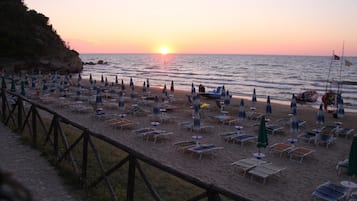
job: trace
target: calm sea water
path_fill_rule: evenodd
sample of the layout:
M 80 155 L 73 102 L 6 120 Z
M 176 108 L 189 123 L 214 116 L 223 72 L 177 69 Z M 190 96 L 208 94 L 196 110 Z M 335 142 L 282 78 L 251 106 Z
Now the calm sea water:
M 331 59 L 330 57 L 314 56 L 283 56 L 249 55 L 206 55 L 190 54 L 168 55 L 146 54 L 81 54 L 80 57 L 85 62 L 95 62 L 102 60 L 109 63 L 104 65 L 85 65 L 82 75 L 88 78 L 90 74 L 99 81 L 102 75 L 108 78 L 108 81 L 114 82 L 116 74 L 120 80 L 122 79 L 128 84 L 131 76 L 136 86 L 141 86 L 148 77 L 152 86 L 170 86 L 171 80 L 173 80 L 177 89 L 190 90 L 192 82 L 197 86 L 202 83 L 206 88 L 206 91 L 212 90 L 218 86 L 224 85 L 230 92 L 234 96 L 250 97 L 255 87 L 258 99 L 265 101 L 268 95 L 274 100 L 290 102 L 293 93 L 297 93 L 301 92 L 305 89 L 314 89 L 318 91 L 319 97 L 317 105 L 321 102 L 321 97 L 324 93 L 327 86 L 337 87 L 327 83 Z M 345 58 L 354 64 L 349 67 L 342 65 L 342 71 L 340 71 L 341 66 L 339 61 L 334 61 L 331 69 L 330 80 L 339 81 L 341 76 L 342 81 L 356 82 L 357 74 L 357 57 L 350 57 Z M 357 109 L 357 85 L 349 84 L 342 85 L 342 94 L 345 104 L 345 108 Z

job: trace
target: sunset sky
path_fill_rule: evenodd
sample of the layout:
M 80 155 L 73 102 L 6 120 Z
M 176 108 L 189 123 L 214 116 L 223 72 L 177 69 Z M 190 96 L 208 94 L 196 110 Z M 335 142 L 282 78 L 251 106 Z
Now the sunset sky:
M 357 56 L 357 0 L 205 0 L 100 0 L 67 0 L 55 1 L 33 0 L 23 0 L 29 9 L 33 9 L 47 16 L 56 31 L 69 46 L 81 53 L 159 53 L 163 48 L 167 48 L 168 53 L 210 53 L 233 54 L 272 54 L 295 55 L 330 55 L 334 49 L 337 54 L 341 53 L 343 40 L 345 44 L 345 55 Z

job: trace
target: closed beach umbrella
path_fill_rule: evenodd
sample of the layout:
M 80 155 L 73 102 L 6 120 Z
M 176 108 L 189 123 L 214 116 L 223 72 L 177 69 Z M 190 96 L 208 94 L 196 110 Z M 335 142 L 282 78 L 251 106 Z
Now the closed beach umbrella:
M 102 98 L 101 94 L 100 89 L 97 89 L 96 100 L 96 104 L 102 104 Z
M 244 120 L 246 117 L 245 108 L 244 104 L 244 100 L 242 98 L 241 100 L 239 110 L 238 117 Z
M 192 95 L 195 91 L 194 83 L 192 83 L 191 88 L 191 93 Z
M 323 108 L 323 104 L 320 104 L 319 110 L 318 110 L 316 119 L 316 123 L 319 124 L 324 124 L 325 120 Z
M 109 85 L 107 77 L 105 79 L 105 87 L 108 87 Z
M 165 83 L 162 91 L 162 102 L 164 102 L 166 100 L 167 96 L 167 88 Z
M 6 82 L 4 77 L 2 77 L 2 83 L 1 87 L 2 89 L 6 89 L 7 87 L 6 86 Z
M 123 79 L 121 81 L 121 90 L 124 91 L 125 91 L 125 87 Z
M 101 78 L 101 83 L 104 83 L 104 77 L 102 73 Z
M 266 127 L 265 116 L 262 116 L 259 128 L 258 135 L 257 148 L 258 146 L 258 154 L 260 154 L 260 148 L 266 148 L 268 144 L 268 139 Z
M 227 106 L 230 104 L 230 95 L 228 90 L 227 89 L 224 100 L 224 105 Z
M 121 90 L 119 93 L 119 100 L 118 105 L 119 109 L 124 110 L 125 105 L 123 96 L 123 92 Z
M 148 77 L 146 83 L 147 89 L 149 92 L 150 85 Z
M 357 136 L 354 136 L 353 141 L 351 146 L 349 155 L 348 170 L 347 172 L 349 176 L 353 176 L 357 175 Z
M 117 86 L 118 82 L 118 76 L 116 74 L 115 79 L 115 83 Z
M 175 93 L 174 92 L 174 81 L 172 79 L 170 89 L 171 94 Z
M 93 82 L 92 74 L 90 74 L 89 79 L 90 84 L 94 83 Z
M 295 115 L 292 115 L 291 120 L 291 131 L 294 132 L 298 132 L 299 130 L 299 123 Z
M 82 79 L 82 77 L 80 73 L 78 75 L 78 81 L 79 83 Z
M 195 107 L 194 109 L 193 122 L 193 128 L 200 128 L 200 120 L 199 107 Z
M 291 108 L 292 114 L 296 115 L 297 111 L 297 106 L 295 94 L 293 94 L 292 97 L 290 106 Z
M 130 79 L 130 84 L 129 82 L 130 88 L 134 88 L 134 85 L 132 77 Z
M 154 101 L 153 110 L 153 114 L 154 116 L 158 116 L 160 113 L 159 107 L 158 104 L 158 98 L 159 97 L 155 96 Z
M 337 100 L 337 115 L 340 119 L 341 118 L 344 116 L 344 107 L 343 100 L 342 96 L 339 96 Z
M 256 101 L 257 103 L 256 91 L 255 87 L 253 90 L 252 99 L 252 104 L 254 108 Z
M 222 99 L 224 102 L 224 97 L 226 96 L 226 92 L 225 87 L 223 84 L 220 96 L 222 102 Z
M 16 92 L 16 87 L 14 79 L 12 79 L 11 84 L 10 92 L 11 91 L 12 92 Z
M 267 115 L 272 113 L 272 109 L 270 101 L 270 96 L 268 96 L 267 99 L 266 111 L 266 115 Z
M 25 82 L 23 81 L 21 81 L 21 93 L 20 91 L 21 95 L 25 96 L 26 95 L 25 88 Z
M 142 90 L 143 93 L 146 93 L 147 89 L 146 86 L 146 82 L 144 80 Z

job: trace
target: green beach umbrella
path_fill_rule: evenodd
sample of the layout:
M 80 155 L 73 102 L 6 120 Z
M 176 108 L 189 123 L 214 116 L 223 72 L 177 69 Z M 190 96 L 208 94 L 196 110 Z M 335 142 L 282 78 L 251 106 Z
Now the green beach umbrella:
M 268 140 L 266 127 L 265 116 L 262 116 L 259 128 L 258 137 L 257 148 L 258 146 L 258 153 L 260 153 L 260 148 L 266 148 L 268 144 Z
M 16 92 L 16 88 L 14 79 L 12 79 L 11 84 L 10 92 L 11 91 L 12 92 Z
M 351 176 L 357 175 L 357 136 L 354 136 L 350 151 L 349 155 L 348 170 L 348 175 Z
M 2 83 L 1 88 L 6 89 L 7 87 L 6 86 L 6 82 L 4 77 L 2 77 Z

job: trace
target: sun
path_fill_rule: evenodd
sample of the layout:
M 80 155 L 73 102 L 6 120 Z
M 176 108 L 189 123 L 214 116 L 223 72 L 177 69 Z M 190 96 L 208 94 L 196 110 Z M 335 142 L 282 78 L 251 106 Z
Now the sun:
M 169 49 L 165 47 L 160 49 L 160 53 L 163 55 L 165 55 L 169 53 Z

